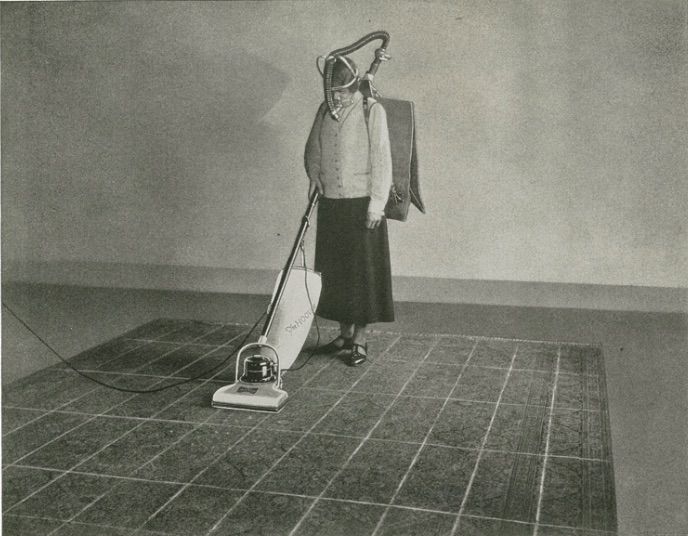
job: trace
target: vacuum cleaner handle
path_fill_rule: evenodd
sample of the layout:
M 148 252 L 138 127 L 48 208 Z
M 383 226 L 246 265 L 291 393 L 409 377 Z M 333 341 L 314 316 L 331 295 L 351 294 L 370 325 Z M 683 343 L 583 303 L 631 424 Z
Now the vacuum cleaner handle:
M 277 286 L 276 290 L 269 306 L 267 317 L 262 330 L 261 337 L 266 337 L 272 325 L 275 313 L 285 291 L 288 278 L 296 260 L 300 248 L 308 228 L 310 226 L 311 218 L 320 195 L 315 189 L 309 200 L 309 204 L 302 218 L 302 222 L 290 253 Z

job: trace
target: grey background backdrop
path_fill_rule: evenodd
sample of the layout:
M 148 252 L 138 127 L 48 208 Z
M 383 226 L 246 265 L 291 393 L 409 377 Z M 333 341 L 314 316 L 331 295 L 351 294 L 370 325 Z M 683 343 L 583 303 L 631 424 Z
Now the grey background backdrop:
M 686 1 L 604 1 L 600 2 L 260 2 L 2 3 L 2 262 L 74 263 L 273 270 L 283 265 L 305 204 L 306 180 L 302 164 L 303 146 L 322 93 L 314 58 L 380 28 L 390 32 L 392 61 L 380 67 L 376 85 L 386 95 L 413 100 L 417 108 L 420 165 L 428 215 L 413 212 L 407 224 L 392 224 L 390 234 L 394 275 L 438 278 L 673 287 L 688 287 L 686 79 Z M 375 44 L 354 55 L 367 68 Z
M 687 79 L 688 7 L 684 0 L 501 2 L 156 2 L 4 3 L 0 4 L 2 89 L 2 281 L 23 279 L 107 286 L 269 292 L 289 250 L 305 203 L 306 180 L 302 164 L 303 145 L 322 94 L 314 58 L 378 28 L 390 31 L 392 61 L 382 66 L 376 83 L 383 93 L 416 102 L 421 170 L 428 215 L 412 213 L 409 223 L 389 225 L 396 296 L 421 296 L 429 300 L 553 307 L 661 310 L 688 311 Z M 509 307 L 492 316 L 471 306 L 460 308 L 466 334 L 486 324 L 497 335 L 545 333 L 552 324 L 568 339 L 605 340 L 614 433 L 623 440 L 614 444 L 620 514 L 624 527 L 674 530 L 685 527 L 685 369 L 686 317 L 609 312 L 536 310 L 525 331 Z M 184 293 L 154 295 L 123 289 L 80 290 L 37 287 L 32 295 L 6 285 L 2 295 L 64 355 L 72 355 L 151 318 L 150 299 L 166 314 L 172 307 L 183 318 L 218 319 L 233 313 L 218 296 Z M 3 383 L 55 362 L 55 358 L 12 318 L 3 315 Z M 355 55 L 361 65 L 368 65 L 374 45 Z M 258 310 L 265 300 L 246 298 Z

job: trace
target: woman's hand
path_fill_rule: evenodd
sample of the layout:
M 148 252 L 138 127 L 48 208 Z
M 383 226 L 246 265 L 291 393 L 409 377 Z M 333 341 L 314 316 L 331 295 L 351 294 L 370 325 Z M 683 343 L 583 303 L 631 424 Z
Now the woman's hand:
M 383 216 L 382 214 L 378 214 L 369 212 L 368 211 L 366 219 L 366 227 L 371 230 L 377 228 L 380 224 L 382 220 Z
M 322 184 L 320 180 L 318 179 L 311 179 L 310 182 L 308 194 L 309 199 L 311 196 L 312 198 L 313 192 L 317 190 L 320 195 L 322 196 L 324 192 Z

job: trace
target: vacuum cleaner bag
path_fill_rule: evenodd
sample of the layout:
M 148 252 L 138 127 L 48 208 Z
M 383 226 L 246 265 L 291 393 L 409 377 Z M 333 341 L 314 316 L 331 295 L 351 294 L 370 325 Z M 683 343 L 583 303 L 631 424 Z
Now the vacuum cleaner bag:
M 267 343 L 275 348 L 279 357 L 280 369 L 289 369 L 298 356 L 306 341 L 314 318 L 322 287 L 320 273 L 301 267 L 294 267 L 289 274 L 283 296 L 275 312 L 272 325 L 267 335 Z M 280 272 L 273 294 L 274 299 L 282 272 Z M 272 301 L 269 308 L 273 307 Z

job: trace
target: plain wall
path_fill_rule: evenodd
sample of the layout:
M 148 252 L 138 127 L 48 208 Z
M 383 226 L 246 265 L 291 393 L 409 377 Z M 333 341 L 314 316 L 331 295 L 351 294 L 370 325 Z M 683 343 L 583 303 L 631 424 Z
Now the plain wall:
M 375 84 L 386 95 L 413 100 L 416 104 L 420 167 L 427 214 L 412 213 L 409 222 L 389 224 L 394 275 L 444 278 L 677 287 L 688 287 L 686 83 L 686 5 L 684 1 L 580 2 L 148 2 L 2 3 L 2 261 L 122 263 L 273 270 L 284 263 L 305 205 L 306 182 L 302 150 L 322 92 L 314 58 L 356 40 L 369 31 L 385 28 L 391 35 L 391 61 L 381 66 Z M 365 68 L 371 61 L 376 42 L 353 56 Z

